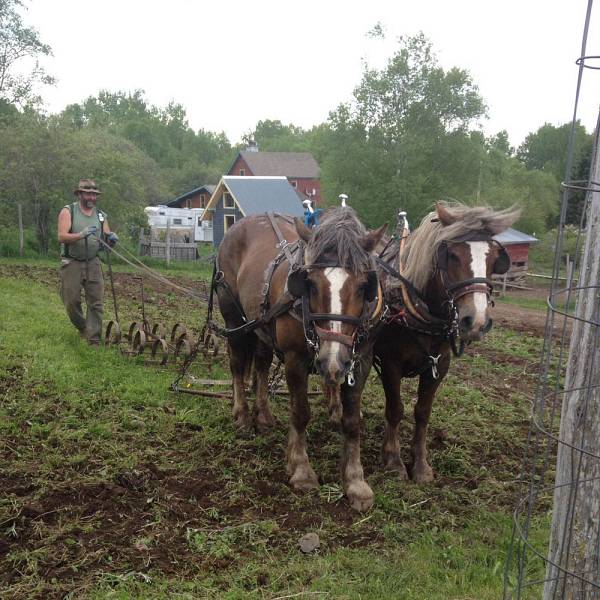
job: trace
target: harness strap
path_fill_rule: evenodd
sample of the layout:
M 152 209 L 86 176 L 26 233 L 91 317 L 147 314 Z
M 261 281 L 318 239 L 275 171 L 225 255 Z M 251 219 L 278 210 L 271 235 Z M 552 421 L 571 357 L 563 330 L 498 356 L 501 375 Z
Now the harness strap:
M 273 212 L 267 212 L 266 214 L 272 226 L 279 241 L 278 247 L 282 249 L 291 266 L 293 263 L 293 257 L 288 247 L 289 244 L 283 235 L 274 217 L 275 216 Z
M 330 330 L 322 328 L 315 324 L 315 328 L 319 337 L 320 341 L 331 341 L 338 342 L 350 348 L 352 348 L 354 344 L 355 335 L 348 335 Z

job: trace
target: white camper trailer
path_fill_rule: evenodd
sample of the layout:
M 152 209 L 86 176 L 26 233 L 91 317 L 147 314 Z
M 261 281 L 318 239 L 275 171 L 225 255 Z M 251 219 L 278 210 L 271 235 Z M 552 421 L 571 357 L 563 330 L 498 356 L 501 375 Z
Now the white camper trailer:
M 151 239 L 158 240 L 165 237 L 168 222 L 171 239 L 175 241 L 199 242 L 212 241 L 212 222 L 203 222 L 202 218 L 205 210 L 201 208 L 192 208 L 188 209 L 180 208 L 174 208 L 163 205 L 147 207 L 144 210 L 148 218 L 148 222 L 151 230 Z

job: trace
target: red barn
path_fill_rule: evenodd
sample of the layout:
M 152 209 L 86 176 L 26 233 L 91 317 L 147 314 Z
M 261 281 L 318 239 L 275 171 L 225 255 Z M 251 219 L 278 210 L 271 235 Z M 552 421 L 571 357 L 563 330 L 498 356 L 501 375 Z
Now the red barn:
M 512 280 L 524 278 L 528 269 L 528 262 L 529 246 L 533 243 L 540 241 L 535 237 L 511 228 L 500 234 L 494 236 L 494 239 L 500 243 L 506 248 L 511 260 L 511 266 L 508 273 L 508 279 Z
M 312 154 L 304 152 L 259 152 L 256 144 L 250 144 L 247 150 L 239 152 L 226 175 L 241 176 L 285 176 L 296 191 L 301 199 L 310 198 L 316 206 L 321 203 L 321 192 L 319 167 Z

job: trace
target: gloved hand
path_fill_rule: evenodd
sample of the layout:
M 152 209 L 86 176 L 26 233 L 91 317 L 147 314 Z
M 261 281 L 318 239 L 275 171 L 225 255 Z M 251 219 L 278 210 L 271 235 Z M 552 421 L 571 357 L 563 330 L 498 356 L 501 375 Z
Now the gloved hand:
M 110 247 L 115 247 L 114 246 L 119 240 L 118 236 L 115 232 L 110 232 L 107 237 L 107 243 L 108 243 Z
M 80 233 L 82 239 L 87 237 L 90 235 L 96 235 L 98 230 L 98 227 L 94 225 L 90 225 L 83 229 Z

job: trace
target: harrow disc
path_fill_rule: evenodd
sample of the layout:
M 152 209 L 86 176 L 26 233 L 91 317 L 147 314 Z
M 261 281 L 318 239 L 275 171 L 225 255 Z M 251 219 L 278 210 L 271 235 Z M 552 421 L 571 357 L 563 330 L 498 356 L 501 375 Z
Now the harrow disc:
M 184 325 L 180 323 L 176 323 L 173 327 L 171 331 L 171 335 L 170 339 L 171 343 L 176 343 L 176 340 L 187 333 L 187 329 Z
M 138 330 L 142 330 L 143 332 L 143 325 L 140 323 L 135 321 L 130 324 L 127 337 L 130 342 L 133 342 L 135 332 Z
M 179 338 L 176 345 L 174 353 L 175 361 L 179 358 L 185 359 L 189 357 L 191 353 L 191 345 L 189 340 L 187 339 L 186 334 L 182 334 Z
M 169 352 L 167 344 L 163 338 L 158 338 L 153 341 L 151 348 L 151 354 L 152 358 L 157 358 L 160 350 L 160 364 L 163 365 L 167 364 L 168 360 L 168 352 Z
M 152 328 L 151 331 L 152 335 L 156 337 L 157 338 L 165 338 L 166 332 L 164 325 L 161 323 L 155 323 Z
M 112 320 L 108 322 L 105 332 L 105 346 L 116 345 L 120 343 L 121 339 L 121 330 L 118 322 Z
M 146 344 L 146 335 L 142 329 L 136 329 L 131 345 L 132 350 L 134 354 L 141 355 L 144 351 Z
M 204 346 L 203 352 L 206 356 L 217 357 L 219 353 L 220 347 L 220 340 L 215 334 L 211 333 L 205 338 L 203 346 Z

